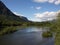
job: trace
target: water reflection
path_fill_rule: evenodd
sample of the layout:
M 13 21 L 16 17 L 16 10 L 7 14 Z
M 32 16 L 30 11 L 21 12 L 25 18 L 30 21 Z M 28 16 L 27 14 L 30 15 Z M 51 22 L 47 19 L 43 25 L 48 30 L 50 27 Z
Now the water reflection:
M 43 31 L 49 30 L 46 28 L 34 27 L 25 27 L 27 28 L 18 29 L 20 30 L 12 34 L 10 34 L 0 37 L 0 45 L 54 45 L 54 38 L 53 37 L 51 38 L 42 38 L 42 35 Z

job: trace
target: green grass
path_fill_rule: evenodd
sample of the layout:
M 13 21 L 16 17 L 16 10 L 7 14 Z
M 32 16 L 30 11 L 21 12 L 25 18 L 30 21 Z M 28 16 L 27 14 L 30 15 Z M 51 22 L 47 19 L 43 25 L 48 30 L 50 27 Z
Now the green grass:
M 53 37 L 52 36 L 54 35 L 49 31 L 45 32 L 42 33 L 43 38 Z
M 23 28 L 29 27 L 27 26 L 6 26 L 4 27 L 0 30 L 0 36 L 7 34 L 9 34 L 19 30 Z
M 0 35 L 3 35 L 15 32 L 16 31 L 17 31 L 18 26 L 13 27 L 15 26 L 11 26 L 9 27 L 5 27 L 0 31 Z
M 60 45 L 60 21 L 55 22 L 57 23 L 52 24 L 51 29 L 51 31 L 55 33 L 55 45 Z
M 3 35 L 12 33 L 16 31 L 20 28 L 23 28 L 19 26 L 10 26 L 8 27 L 1 28 L 3 29 L 0 31 L 0 36 Z
M 56 35 L 55 40 L 55 45 L 60 45 L 60 33 L 59 31 Z

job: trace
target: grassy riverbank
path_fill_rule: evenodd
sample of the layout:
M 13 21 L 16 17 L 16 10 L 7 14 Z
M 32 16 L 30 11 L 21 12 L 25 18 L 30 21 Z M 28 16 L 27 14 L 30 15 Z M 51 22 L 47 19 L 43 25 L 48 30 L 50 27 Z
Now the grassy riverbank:
M 15 27 L 12 26 L 8 27 L 10 26 L 7 26 L 3 27 L 0 31 L 0 35 L 3 35 L 15 32 L 16 30 L 17 32 L 16 28 L 17 30 L 17 26 Z
M 7 34 L 9 34 L 19 30 L 19 29 L 27 27 L 28 26 L 5 26 L 1 28 L 0 31 L 0 36 Z
M 60 14 L 58 14 L 58 18 L 56 22 L 54 23 L 52 23 L 51 30 L 53 32 L 55 32 L 55 45 L 60 45 Z

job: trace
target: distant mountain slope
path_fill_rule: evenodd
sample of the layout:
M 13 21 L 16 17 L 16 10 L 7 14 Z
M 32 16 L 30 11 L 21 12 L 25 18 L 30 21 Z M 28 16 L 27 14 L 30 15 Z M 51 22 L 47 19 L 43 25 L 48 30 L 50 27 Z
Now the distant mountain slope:
M 6 22 L 11 21 L 18 22 L 16 21 L 21 22 L 27 22 L 29 20 L 25 17 L 21 16 L 21 17 L 16 15 L 9 10 L 1 0 L 0 3 L 0 22 L 3 21 L 8 21 Z

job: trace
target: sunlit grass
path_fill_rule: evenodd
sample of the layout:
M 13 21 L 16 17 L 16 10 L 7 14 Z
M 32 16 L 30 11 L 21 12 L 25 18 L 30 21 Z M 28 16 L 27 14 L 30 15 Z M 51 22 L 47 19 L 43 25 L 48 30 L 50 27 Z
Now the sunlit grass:
M 14 32 L 16 31 L 16 27 L 10 26 L 12 27 L 7 27 L 3 28 L 0 32 L 0 35 L 2 35 Z

